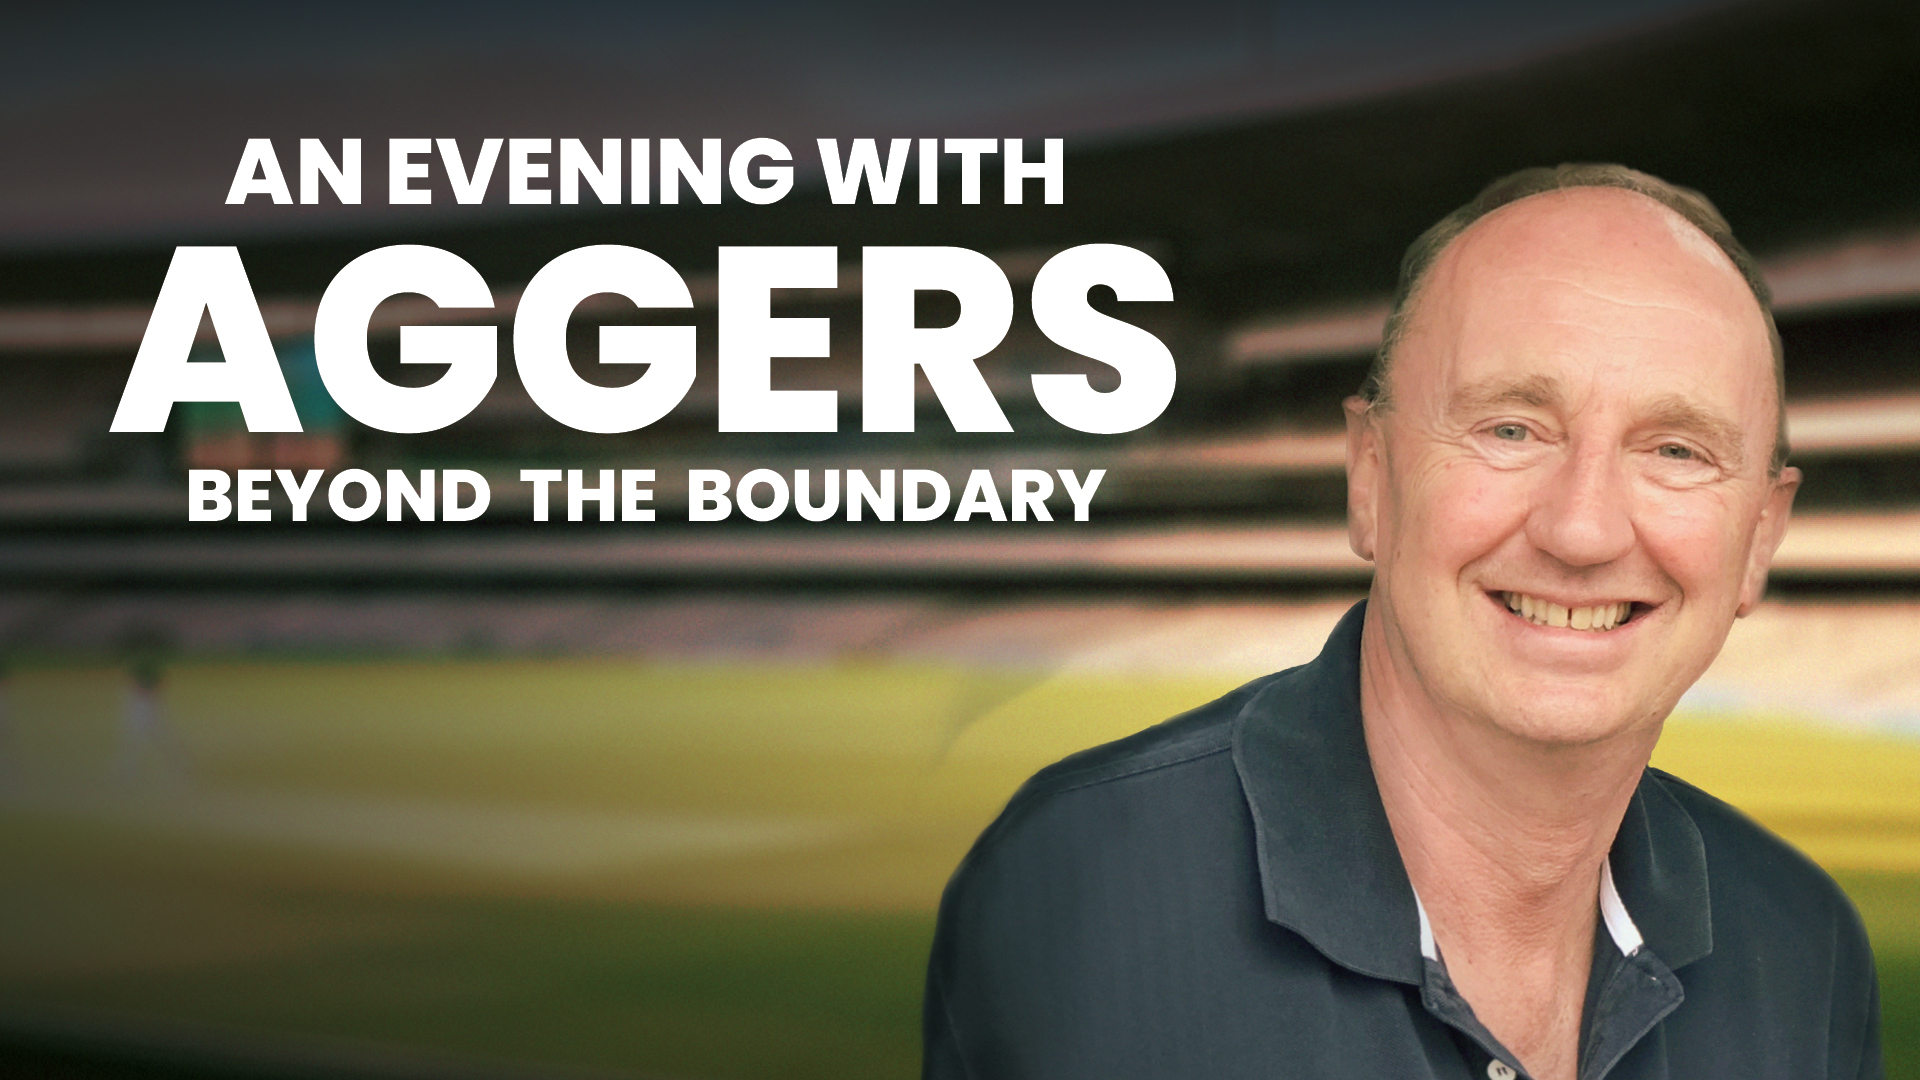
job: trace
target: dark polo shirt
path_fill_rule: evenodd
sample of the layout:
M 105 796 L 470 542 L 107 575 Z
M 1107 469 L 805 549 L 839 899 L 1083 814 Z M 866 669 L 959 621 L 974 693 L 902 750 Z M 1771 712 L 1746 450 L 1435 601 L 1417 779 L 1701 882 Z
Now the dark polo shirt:
M 1512 1078 L 1518 1065 L 1455 992 L 1435 949 L 1423 957 L 1421 912 L 1390 831 L 1363 741 L 1357 691 L 1362 606 L 1354 608 L 1314 662 L 1259 680 L 1161 726 L 1066 759 L 1026 783 L 957 869 L 942 902 L 925 997 L 925 1076 L 937 1078 L 1328 1078 Z M 1853 907 L 1823 871 L 1735 810 L 1675 778 L 1649 768 L 1634 794 L 1609 858 L 1615 908 L 1599 921 L 1580 1044 L 1580 1080 L 1880 1078 L 1877 986 L 1866 936 Z

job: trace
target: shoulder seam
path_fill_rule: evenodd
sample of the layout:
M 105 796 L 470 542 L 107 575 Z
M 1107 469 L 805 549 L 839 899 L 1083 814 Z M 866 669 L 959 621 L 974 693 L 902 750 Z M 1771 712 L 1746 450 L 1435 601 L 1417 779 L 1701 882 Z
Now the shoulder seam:
M 1064 793 L 1182 764 L 1229 751 L 1232 747 L 1230 743 L 1199 748 L 1168 759 L 1137 763 L 1108 773 L 1098 767 L 1088 770 L 1097 774 L 1076 779 L 1077 773 L 1067 773 L 1059 784 L 1048 784 L 1031 792 L 1034 797 Z M 1071 779 L 1075 782 L 1063 782 Z

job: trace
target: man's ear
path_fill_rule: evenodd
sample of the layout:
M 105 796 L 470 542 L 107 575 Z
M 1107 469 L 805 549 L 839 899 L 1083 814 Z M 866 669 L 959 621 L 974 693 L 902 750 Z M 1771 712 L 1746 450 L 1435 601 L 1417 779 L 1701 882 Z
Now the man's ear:
M 1346 467 L 1348 494 L 1348 520 L 1350 545 L 1355 554 L 1369 561 L 1374 559 L 1377 518 L 1377 497 L 1380 475 L 1379 438 L 1371 401 L 1356 394 L 1343 401 L 1346 418 Z
M 1798 468 L 1784 467 L 1774 481 L 1750 547 L 1747 564 L 1735 617 L 1744 617 L 1754 609 L 1763 593 L 1772 560 L 1785 535 L 1793 500 L 1801 479 Z

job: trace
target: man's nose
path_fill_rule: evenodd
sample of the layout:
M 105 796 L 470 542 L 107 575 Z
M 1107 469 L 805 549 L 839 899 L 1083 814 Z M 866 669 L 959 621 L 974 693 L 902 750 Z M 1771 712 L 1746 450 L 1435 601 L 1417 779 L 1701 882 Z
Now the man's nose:
M 1536 489 L 1527 524 L 1528 537 L 1537 549 L 1572 567 L 1599 565 L 1625 556 L 1636 543 L 1631 501 L 1631 484 L 1620 456 L 1600 448 L 1582 449 L 1568 456 Z

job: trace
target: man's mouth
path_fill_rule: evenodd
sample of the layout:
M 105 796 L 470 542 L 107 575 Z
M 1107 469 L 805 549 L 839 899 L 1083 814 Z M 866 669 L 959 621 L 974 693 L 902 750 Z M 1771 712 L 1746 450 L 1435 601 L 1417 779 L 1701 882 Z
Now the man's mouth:
M 1517 592 L 1504 592 L 1499 595 L 1510 610 L 1536 624 L 1543 626 L 1600 632 L 1614 629 L 1631 618 L 1634 603 L 1626 601 L 1570 608 L 1562 605 Z

